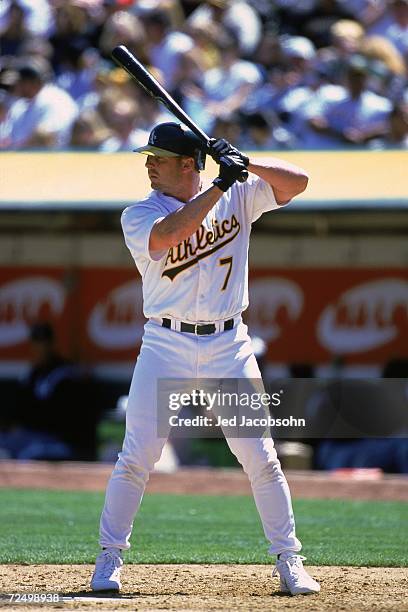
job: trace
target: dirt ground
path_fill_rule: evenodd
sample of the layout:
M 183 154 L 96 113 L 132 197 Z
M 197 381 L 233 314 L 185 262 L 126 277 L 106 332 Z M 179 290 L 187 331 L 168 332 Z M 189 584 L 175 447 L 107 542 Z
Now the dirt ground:
M 408 501 L 408 477 L 401 475 L 386 475 L 377 470 L 356 470 L 352 473 L 346 470 L 335 473 L 313 471 L 299 471 L 284 469 L 293 497 L 313 498 Z M 16 461 L 0 460 L 0 489 L 4 487 L 100 491 L 104 491 L 113 468 L 112 464 L 101 463 Z M 182 468 L 172 473 L 152 472 L 146 493 L 230 495 L 250 495 L 251 491 L 247 477 L 241 469 L 231 468 L 227 469 L 199 468 Z
M 60 593 L 60 602 L 46 605 L 46 609 L 81 610 L 136 610 L 141 611 L 168 610 L 241 610 L 245 611 L 260 610 L 276 611 L 287 610 L 324 611 L 328 610 L 361 611 L 408 611 L 407 592 L 407 570 L 402 568 L 330 567 L 312 567 L 309 572 L 320 581 L 322 590 L 318 595 L 292 597 L 279 593 L 279 578 L 271 578 L 271 566 L 247 565 L 142 565 L 124 566 L 121 596 L 112 595 L 97 597 L 89 591 L 89 580 L 93 567 L 84 565 L 68 566 L 11 565 L 2 567 L 2 591 L 6 593 Z M 0 600 L 0 605 L 7 610 L 30 610 L 41 609 L 38 604 L 9 604 L 9 597 L 3 596 Z

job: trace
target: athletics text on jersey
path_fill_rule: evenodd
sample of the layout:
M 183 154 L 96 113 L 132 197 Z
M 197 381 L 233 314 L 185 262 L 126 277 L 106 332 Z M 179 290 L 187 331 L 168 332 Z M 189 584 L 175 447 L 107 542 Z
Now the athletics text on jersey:
M 251 224 L 264 212 L 279 208 L 270 184 L 251 174 L 248 181 L 242 184 L 237 183 L 223 195 L 207 215 L 196 232 L 178 245 L 160 253 L 149 253 L 149 239 L 153 225 L 184 204 L 155 190 L 145 199 L 125 210 L 122 215 L 122 226 L 126 243 L 134 259 L 143 281 L 144 316 L 149 317 L 169 317 L 194 322 L 206 322 L 226 319 L 237 315 L 248 307 L 248 253 Z

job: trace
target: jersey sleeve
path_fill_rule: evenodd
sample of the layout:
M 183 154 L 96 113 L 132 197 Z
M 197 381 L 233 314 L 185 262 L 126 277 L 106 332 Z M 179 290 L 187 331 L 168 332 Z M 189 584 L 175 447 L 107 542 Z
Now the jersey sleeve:
M 242 184 L 235 183 L 235 185 L 238 189 L 242 189 L 245 200 L 245 206 L 250 224 L 254 222 L 265 212 L 275 210 L 284 206 L 278 205 L 272 188 L 267 182 L 253 174 L 249 174 L 248 180 Z
M 167 251 L 153 252 L 149 252 L 149 245 L 150 235 L 154 225 L 165 217 L 161 210 L 141 203 L 135 205 L 127 208 L 123 212 L 121 218 L 122 229 L 124 234 L 125 242 L 135 260 L 146 259 L 150 261 L 159 261 Z

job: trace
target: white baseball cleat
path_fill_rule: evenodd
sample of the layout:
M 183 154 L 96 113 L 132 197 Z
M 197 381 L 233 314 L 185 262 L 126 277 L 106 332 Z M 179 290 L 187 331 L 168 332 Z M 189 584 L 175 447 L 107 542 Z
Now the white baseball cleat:
M 113 548 L 109 548 L 101 551 L 96 560 L 95 570 L 91 580 L 91 589 L 94 591 L 119 591 L 121 587 L 120 578 L 120 573 L 123 562 L 120 550 Z
M 302 563 L 306 558 L 293 552 L 287 552 L 281 554 L 276 563 L 272 576 L 274 576 L 278 573 L 280 577 L 280 585 L 281 591 L 293 595 L 318 593 L 320 590 L 320 584 L 312 578 L 305 570 Z

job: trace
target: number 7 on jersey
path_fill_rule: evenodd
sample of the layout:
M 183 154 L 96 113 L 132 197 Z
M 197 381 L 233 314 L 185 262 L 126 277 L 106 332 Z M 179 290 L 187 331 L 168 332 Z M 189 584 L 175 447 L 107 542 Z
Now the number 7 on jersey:
M 231 275 L 233 258 L 232 256 L 228 256 L 230 257 L 223 258 L 219 260 L 219 265 L 222 266 L 228 266 L 228 267 L 224 282 L 221 288 L 221 291 L 225 291 L 226 289 Z

